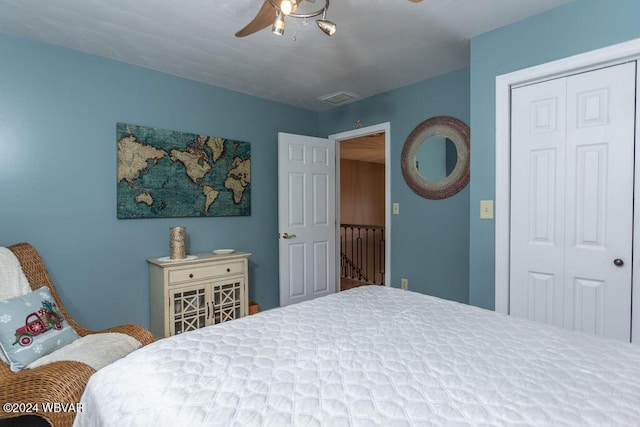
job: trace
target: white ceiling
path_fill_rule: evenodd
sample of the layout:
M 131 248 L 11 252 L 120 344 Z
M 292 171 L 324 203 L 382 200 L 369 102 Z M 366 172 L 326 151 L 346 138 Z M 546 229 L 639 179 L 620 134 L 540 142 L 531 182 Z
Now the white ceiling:
M 469 64 L 469 41 L 472 37 L 566 3 L 572 0 L 425 0 L 418 4 L 403 0 L 332 0 L 327 17 L 339 26 L 333 38 L 323 35 L 312 20 L 305 28 L 300 20 L 288 19 L 284 37 L 278 37 L 266 29 L 245 38 L 237 38 L 233 35 L 255 16 L 264 0 L 0 0 L 0 32 L 36 39 L 272 100 L 316 111 L 331 109 L 331 105 L 318 100 L 320 96 L 339 91 L 353 92 L 363 98 L 464 67 Z M 316 5 L 325 0 L 314 0 Z

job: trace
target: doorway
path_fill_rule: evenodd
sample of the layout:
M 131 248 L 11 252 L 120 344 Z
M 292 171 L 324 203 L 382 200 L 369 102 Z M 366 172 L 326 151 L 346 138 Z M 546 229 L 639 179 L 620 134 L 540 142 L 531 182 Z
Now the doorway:
M 389 147 L 390 143 L 389 124 L 385 123 L 330 136 L 336 143 L 336 217 L 337 221 L 336 248 L 339 290 L 345 290 L 364 285 L 382 285 L 389 286 L 390 274 L 390 176 Z

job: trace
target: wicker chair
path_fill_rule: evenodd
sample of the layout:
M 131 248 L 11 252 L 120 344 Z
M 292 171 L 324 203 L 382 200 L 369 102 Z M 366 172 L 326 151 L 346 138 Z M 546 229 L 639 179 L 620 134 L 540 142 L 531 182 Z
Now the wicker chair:
M 64 361 L 49 364 L 33 369 L 26 369 L 15 373 L 11 372 L 7 364 L 0 362 L 0 402 L 33 403 L 52 402 L 71 403 L 75 404 L 79 402 L 89 377 L 96 371 L 86 364 L 72 361 Z M 54 287 L 51 279 L 37 251 L 29 243 L 21 243 L 8 247 L 16 255 L 29 282 L 34 290 L 42 286 L 48 286 L 55 301 L 66 320 L 80 336 L 84 336 L 95 333 L 118 332 L 130 335 L 144 345 L 148 344 L 154 341 L 153 335 L 143 327 L 136 325 L 123 325 L 99 331 L 91 331 L 78 325 L 65 309 Z M 40 411 L 36 414 L 28 414 L 40 416 L 53 426 L 71 426 L 75 416 L 75 412 L 50 412 L 44 413 Z M 0 412 L 0 420 L 27 414 Z

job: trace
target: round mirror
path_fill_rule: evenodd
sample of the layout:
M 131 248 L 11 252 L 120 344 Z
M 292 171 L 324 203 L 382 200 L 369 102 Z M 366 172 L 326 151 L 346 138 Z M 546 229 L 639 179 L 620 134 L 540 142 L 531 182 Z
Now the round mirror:
M 421 177 L 428 181 L 439 181 L 444 179 L 452 173 L 457 163 L 457 150 L 454 143 L 447 137 L 437 135 L 426 138 L 417 148 L 415 164 L 417 170 Z
M 449 197 L 460 191 L 468 184 L 470 176 L 469 169 L 470 152 L 469 141 L 469 127 L 461 121 L 452 117 L 439 116 L 427 120 L 418 125 L 406 139 L 401 156 L 401 166 L 403 177 L 411 189 L 420 196 L 431 199 L 441 199 Z

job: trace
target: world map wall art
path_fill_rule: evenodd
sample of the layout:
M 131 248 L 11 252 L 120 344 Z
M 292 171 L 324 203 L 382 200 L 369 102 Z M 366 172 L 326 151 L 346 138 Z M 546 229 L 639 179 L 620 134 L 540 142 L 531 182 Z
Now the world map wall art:
M 118 123 L 116 127 L 118 167 L 117 190 L 117 215 L 118 219 L 178 217 L 248 216 L 251 212 L 251 174 L 250 143 L 221 138 L 128 124 Z

